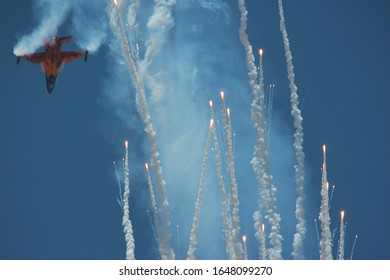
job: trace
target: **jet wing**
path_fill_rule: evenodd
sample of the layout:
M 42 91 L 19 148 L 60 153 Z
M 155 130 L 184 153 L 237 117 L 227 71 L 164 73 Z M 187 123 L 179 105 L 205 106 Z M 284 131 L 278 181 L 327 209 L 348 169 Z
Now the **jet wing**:
M 76 59 L 87 55 L 87 52 L 61 52 L 60 57 L 61 55 L 61 60 L 62 60 L 66 63 L 70 62 Z
M 27 60 L 36 64 L 40 64 L 45 58 L 46 57 L 44 52 L 39 52 L 37 53 L 29 54 L 20 56 L 17 58 L 21 58 Z
M 73 39 L 73 36 L 66 36 L 64 37 L 58 38 L 57 41 L 57 45 L 59 46 L 63 46 L 61 45 Z

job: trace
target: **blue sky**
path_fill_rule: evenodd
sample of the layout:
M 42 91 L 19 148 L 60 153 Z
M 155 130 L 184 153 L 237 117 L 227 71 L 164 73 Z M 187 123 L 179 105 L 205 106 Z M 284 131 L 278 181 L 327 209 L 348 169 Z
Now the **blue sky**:
M 122 212 L 116 200 L 118 190 L 113 161 L 121 162 L 124 155 L 124 140 L 130 140 L 130 216 L 133 225 L 136 259 L 158 259 L 159 255 L 147 211 L 151 209 L 144 163 L 151 161 L 148 140 L 136 107 L 135 90 L 118 41 L 110 27 L 107 12 L 110 1 L 96 1 L 93 7 L 85 5 L 87 0 L 66 14 L 57 32 L 58 36 L 74 34 L 76 39 L 62 47 L 67 51 L 84 49 L 83 39 L 95 33 L 101 36 L 100 49 L 90 54 L 88 64 L 80 59 L 64 66 L 51 96 L 47 95 L 44 76 L 38 66 L 23 60 L 18 66 L 12 50 L 23 35 L 31 33 L 43 19 L 35 7 L 39 1 L 23 0 L 9 3 L 0 18 L 3 38 L 0 43 L 2 53 L 0 103 L 0 259 L 124 259 L 126 250 L 122 225 Z M 389 184 L 390 131 L 389 90 L 390 4 L 384 0 L 370 2 L 350 1 L 285 1 L 284 9 L 303 118 L 306 183 L 305 217 L 308 223 L 304 251 L 307 259 L 319 259 L 314 222 L 320 207 L 322 144 L 328 145 L 328 181 L 336 186 L 331 206 L 332 229 L 339 226 L 339 212 L 345 209 L 347 223 L 345 256 L 349 257 L 355 235 L 359 235 L 353 259 L 389 259 Z M 227 105 L 232 109 L 232 127 L 235 133 L 235 163 L 240 205 L 241 231 L 248 235 L 248 254 L 251 259 L 258 259 L 258 243 L 254 236 L 252 215 L 257 209 L 257 184 L 249 162 L 253 155 L 254 131 L 250 116 L 251 93 L 249 88 L 244 49 L 238 37 L 239 13 L 236 1 L 204 1 L 181 2 L 176 5 L 172 16 L 174 25 L 167 31 L 148 70 L 156 81 L 154 90 L 146 89 L 148 106 L 157 135 L 157 139 L 169 203 L 172 239 L 171 244 L 177 258 L 184 259 L 186 256 L 209 121 L 209 99 L 215 102 L 217 119 L 220 106 L 219 91 L 225 90 Z M 283 44 L 280 30 L 277 1 L 247 0 L 249 39 L 254 49 L 264 48 L 265 85 L 276 84 L 272 114 L 271 140 L 269 149 L 271 171 L 277 190 L 277 206 L 282 218 L 283 257 L 291 260 L 292 238 L 295 229 L 294 208 L 296 196 L 294 177 L 293 125 Z M 199 228 L 197 257 L 201 259 L 225 259 L 219 194 L 214 155 L 210 152 Z M 142 57 L 153 33 L 146 27 L 153 10 L 153 1 L 142 1 L 138 12 L 140 52 Z

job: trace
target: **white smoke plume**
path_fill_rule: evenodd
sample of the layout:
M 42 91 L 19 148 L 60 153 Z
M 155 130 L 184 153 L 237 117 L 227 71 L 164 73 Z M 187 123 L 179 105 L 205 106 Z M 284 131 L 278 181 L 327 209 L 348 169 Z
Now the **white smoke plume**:
M 280 216 L 277 212 L 275 203 L 276 199 L 275 195 L 276 189 L 273 185 L 272 181 L 272 177 L 269 171 L 269 163 L 268 154 L 266 146 L 266 128 L 264 108 L 264 80 L 260 77 L 261 82 L 259 86 L 257 83 L 257 73 L 251 46 L 246 32 L 247 24 L 247 12 L 244 0 L 239 0 L 238 2 L 241 15 L 241 19 L 239 31 L 240 40 L 245 48 L 249 79 L 249 83 L 253 97 L 253 101 L 251 106 L 252 118 L 256 132 L 256 140 L 254 156 L 251 162 L 253 168 L 255 172 L 256 178 L 259 184 L 259 197 L 260 215 L 255 215 L 254 218 L 261 219 L 265 212 L 271 225 L 270 242 L 273 247 L 270 250 L 269 259 L 282 259 L 282 237 L 280 233 Z M 256 220 L 254 224 L 262 224 L 262 220 Z M 255 235 L 260 237 L 260 234 Z M 260 74 L 262 76 L 262 69 Z
M 230 260 L 236 259 L 236 256 L 231 233 L 232 223 L 231 218 L 228 211 L 228 202 L 224 182 L 222 171 L 222 161 L 218 141 L 216 127 L 214 124 L 212 131 L 214 145 L 215 155 L 216 153 L 217 172 L 218 178 L 221 195 L 222 209 L 222 213 L 223 229 L 225 240 L 226 252 Z M 211 116 L 214 120 L 214 113 L 213 108 L 211 102 L 210 104 Z
M 187 255 L 187 259 L 190 260 L 194 260 L 195 258 L 196 244 L 197 246 L 196 236 L 199 224 L 199 219 L 201 208 L 201 203 L 203 188 L 205 180 L 205 175 L 207 164 L 209 149 L 211 138 L 212 130 L 214 125 L 214 121 L 215 120 L 211 119 L 210 124 L 210 129 L 208 134 L 206 146 L 203 159 L 202 171 L 201 172 L 201 177 L 198 190 L 198 194 L 195 207 L 195 213 L 192 226 L 190 238 L 190 243 Z
M 288 36 L 286 29 L 282 0 L 278 0 L 280 19 L 280 28 L 283 38 L 287 67 L 290 91 L 291 91 L 291 105 L 292 109 L 291 113 L 294 119 L 294 126 L 296 130 L 294 134 L 295 141 L 294 142 L 295 153 L 297 162 L 295 166 L 296 180 L 296 187 L 298 195 L 297 197 L 295 215 L 297 220 L 296 231 L 294 238 L 292 256 L 293 254 L 294 259 L 304 259 L 303 248 L 303 243 L 306 232 L 303 202 L 305 197 L 304 190 L 304 161 L 305 155 L 303 151 L 303 132 L 301 111 L 298 107 L 299 103 L 297 91 L 297 87 L 294 80 L 295 76 L 293 69 L 292 56 Z
M 254 226 L 255 230 L 255 236 L 259 242 L 260 245 L 259 250 L 260 259 L 265 260 L 267 259 L 266 246 L 265 234 L 264 230 L 265 230 L 264 226 L 265 225 L 260 222 L 262 220 L 261 216 L 260 211 L 255 211 L 253 215 L 253 219 L 255 222 Z
M 340 231 L 339 246 L 338 250 L 339 252 L 338 259 L 340 260 L 344 260 L 344 256 L 345 240 L 345 233 L 344 216 L 345 212 L 343 211 L 341 211 L 340 216 L 341 214 L 340 221 Z
M 169 211 L 168 209 L 169 205 L 166 193 L 166 184 L 163 178 L 163 173 L 159 158 L 159 154 L 157 144 L 157 134 L 152 124 L 151 118 L 148 112 L 146 99 L 143 82 L 136 68 L 130 46 L 126 35 L 118 6 L 114 6 L 117 12 L 117 19 L 119 23 L 120 34 L 120 38 L 118 38 L 122 43 L 123 54 L 127 60 L 129 68 L 135 84 L 137 95 L 137 109 L 144 123 L 145 128 L 149 141 L 149 146 L 151 154 L 151 165 L 156 176 L 156 182 L 158 193 L 158 204 L 160 208 L 160 231 L 164 249 L 161 255 L 161 259 L 174 259 L 174 254 L 170 244 L 171 238 L 171 234 L 169 230 L 170 221 L 169 220 Z M 117 25 L 113 24 L 111 25 L 114 30 L 114 34 L 119 34 L 116 31 Z M 115 20 L 111 20 L 111 23 L 115 23 Z M 113 12 L 111 16 L 115 15 Z
M 126 249 L 126 259 L 129 260 L 134 260 L 135 258 L 134 252 L 135 246 L 133 234 L 132 224 L 130 219 L 129 216 L 129 199 L 130 191 L 129 170 L 129 166 L 128 147 L 128 143 L 126 140 L 125 147 L 126 145 L 125 164 L 125 179 L 124 183 L 123 206 L 123 217 L 122 224 L 124 228 L 125 238 L 127 251 Z
M 332 251 L 332 236 L 330 228 L 329 202 L 329 192 L 328 188 L 329 186 L 327 178 L 326 157 L 326 147 L 324 144 L 323 149 L 323 157 L 322 176 L 321 199 L 321 208 L 319 216 L 319 220 L 321 221 L 321 233 L 322 237 L 320 241 L 320 260 L 329 260 L 333 259 L 331 249 Z
M 44 42 L 50 38 L 57 33 L 59 26 L 63 23 L 73 4 L 73 1 L 47 0 L 35 0 L 34 3 L 34 11 L 36 11 L 36 16 L 39 20 L 38 26 L 35 27 L 32 32 L 21 37 L 14 48 L 14 54 L 18 56 L 26 54 L 34 53 L 37 49 L 42 47 Z
M 105 3 L 98 1 L 87 1 L 89 0 L 80 1 L 72 0 L 74 1 L 72 17 L 72 33 L 75 37 L 75 43 L 83 49 L 87 50 L 91 53 L 97 52 L 102 44 L 105 42 L 107 35 L 107 16 L 104 12 Z M 61 1 L 62 4 L 66 1 Z
M 239 203 L 237 186 L 235 173 L 235 169 L 233 155 L 233 146 L 232 141 L 231 128 L 230 109 L 226 108 L 224 97 L 224 93 L 221 91 L 222 103 L 222 120 L 224 133 L 226 141 L 226 150 L 225 152 L 227 160 L 228 173 L 230 186 L 230 205 L 232 217 L 232 242 L 234 247 L 235 253 L 237 259 L 242 259 L 243 251 L 242 245 L 239 239 L 240 231 Z
M 176 0 L 155 0 L 154 12 L 150 18 L 147 25 L 149 32 L 149 38 L 146 44 L 145 56 L 143 60 L 143 68 L 147 71 L 149 65 L 156 54 L 161 48 L 167 37 L 167 33 L 172 29 L 174 25 L 174 21 L 172 15 L 172 9 L 176 4 Z
M 92 53 L 98 50 L 100 46 L 104 43 L 107 34 L 106 15 L 104 12 L 104 2 L 96 1 L 91 2 L 86 0 L 82 1 L 72 0 L 65 1 L 57 0 L 34 0 L 33 4 L 35 15 L 38 20 L 38 25 L 34 28 L 32 32 L 21 37 L 14 48 L 14 55 L 20 55 L 33 53 L 43 46 L 44 42 L 47 41 L 54 35 L 61 37 L 62 34 L 57 34 L 61 25 L 66 19 L 69 14 L 73 25 L 70 35 L 75 36 L 75 43 L 79 45 L 82 49 L 86 49 Z

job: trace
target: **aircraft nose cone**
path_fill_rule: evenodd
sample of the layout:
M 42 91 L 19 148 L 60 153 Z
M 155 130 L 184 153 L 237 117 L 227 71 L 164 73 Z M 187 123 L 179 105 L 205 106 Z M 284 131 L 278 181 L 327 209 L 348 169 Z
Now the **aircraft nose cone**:
M 46 76 L 46 80 L 47 90 L 49 94 L 53 91 L 55 85 L 56 77 L 57 76 L 51 75 L 50 76 Z

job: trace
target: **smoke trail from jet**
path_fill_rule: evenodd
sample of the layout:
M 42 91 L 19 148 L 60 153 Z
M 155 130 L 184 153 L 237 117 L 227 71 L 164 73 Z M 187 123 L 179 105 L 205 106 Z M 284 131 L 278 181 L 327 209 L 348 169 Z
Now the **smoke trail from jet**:
M 226 109 L 225 101 L 224 92 L 221 92 L 222 106 L 222 121 L 226 142 L 226 154 L 229 180 L 230 184 L 230 205 L 232 216 L 232 242 L 234 247 L 235 253 L 237 259 L 242 259 L 243 250 L 242 245 L 239 239 L 240 231 L 239 205 L 237 185 L 236 181 L 233 154 L 233 147 L 231 133 L 231 127 L 230 108 Z
M 340 260 L 344 260 L 344 255 L 345 237 L 345 231 L 344 220 L 344 216 L 345 212 L 343 211 L 341 211 L 340 216 L 340 232 L 339 247 L 338 251 L 339 251 L 338 259 Z
M 293 68 L 292 57 L 287 31 L 286 30 L 282 0 L 278 0 L 280 19 L 280 28 L 283 38 L 287 67 L 290 91 L 291 91 L 291 105 L 292 109 L 291 113 L 294 119 L 294 126 L 296 130 L 294 134 L 295 141 L 294 142 L 295 153 L 297 162 L 295 166 L 296 182 L 297 193 L 296 208 L 295 214 L 297 219 L 296 232 L 294 236 L 293 249 L 293 254 L 294 259 L 303 259 L 304 256 L 302 247 L 306 232 L 303 203 L 305 197 L 304 190 L 304 161 L 305 155 L 303 151 L 303 132 L 301 111 L 298 107 L 299 103 L 297 91 L 297 87 L 294 82 L 295 76 Z
M 273 185 L 272 181 L 272 177 L 269 172 L 269 164 L 268 153 L 266 149 L 265 139 L 266 135 L 266 128 L 264 108 L 264 79 L 260 77 L 261 82 L 259 86 L 257 83 L 257 73 L 252 52 L 252 47 L 250 43 L 246 32 L 247 24 L 247 12 L 244 0 L 238 1 L 241 18 L 239 32 L 239 36 L 245 50 L 248 70 L 249 82 L 253 97 L 251 108 L 252 121 L 256 132 L 256 140 L 254 156 L 251 161 L 252 167 L 255 172 L 256 178 L 259 184 L 259 199 L 260 215 L 255 215 L 256 219 L 260 219 L 266 212 L 269 221 L 271 225 L 270 242 L 272 246 L 270 250 L 270 259 L 282 259 L 282 237 L 280 233 L 280 216 L 277 212 L 275 203 L 276 199 L 275 195 L 276 189 Z M 261 224 L 262 220 L 256 220 L 255 224 Z M 260 75 L 262 75 L 262 66 L 260 61 Z M 256 236 L 262 236 L 259 232 Z
M 66 16 L 69 12 L 72 7 L 73 1 L 49 0 L 37 0 L 34 9 L 36 12 L 36 16 L 40 21 L 37 27 L 29 34 L 22 36 L 15 46 L 14 49 L 14 54 L 18 56 L 26 54 L 34 53 L 38 48 L 42 47 L 45 40 L 49 39 L 52 35 L 56 34 L 59 27 L 64 21 Z
M 137 109 L 144 123 L 146 132 L 147 132 L 151 154 L 151 165 L 156 176 L 156 180 L 158 193 L 160 212 L 161 239 L 163 240 L 164 251 L 161 255 L 161 259 L 174 259 L 174 254 L 170 244 L 171 238 L 171 234 L 169 230 L 170 221 L 169 220 L 168 199 L 166 193 L 165 182 L 163 178 L 162 169 L 159 158 L 159 155 L 156 138 L 156 132 L 153 127 L 150 115 L 148 113 L 146 100 L 143 83 L 141 78 L 138 74 L 136 70 L 129 43 L 126 35 L 124 31 L 123 25 L 119 9 L 117 4 L 115 1 L 115 6 L 119 23 L 120 33 L 124 52 L 128 62 L 129 67 L 135 83 L 137 95 Z M 112 25 L 115 34 L 116 25 Z
M 125 141 L 126 154 L 125 155 L 125 172 L 124 189 L 123 200 L 124 198 L 123 207 L 123 217 L 122 224 L 124 228 L 125 238 L 127 251 L 126 249 L 126 259 L 129 260 L 133 260 L 135 259 L 134 252 L 135 245 L 134 241 L 132 225 L 131 221 L 129 217 L 129 196 L 130 192 L 129 181 L 129 172 L 128 149 L 128 143 L 129 142 Z
M 70 13 L 73 26 L 72 34 L 78 39 L 74 42 L 82 48 L 86 49 L 91 53 L 97 51 L 106 38 L 107 33 L 106 31 L 107 27 L 105 18 L 106 16 L 103 10 L 105 3 L 100 1 L 84 1 L 70 0 L 66 1 L 54 0 L 35 0 L 34 9 L 36 16 L 39 20 L 38 26 L 32 32 L 21 37 L 18 41 L 14 48 L 14 54 L 18 55 L 34 53 L 38 49 L 42 47 L 43 43 L 57 33 L 58 29 Z
M 73 0 L 72 19 L 72 34 L 76 37 L 75 43 L 83 49 L 87 50 L 91 53 L 96 52 L 107 38 L 107 26 L 106 13 L 104 13 L 104 9 L 105 3 L 101 1 L 79 1 Z M 64 2 L 66 1 L 61 1 L 61 6 Z M 69 0 L 65 2 L 69 3 Z
M 323 156 L 322 177 L 321 200 L 321 210 L 319 215 L 319 219 L 321 222 L 321 233 L 322 237 L 320 243 L 320 260 L 328 260 L 332 259 L 331 248 L 332 250 L 332 240 L 331 242 L 332 237 L 330 227 L 329 203 L 329 198 L 328 187 L 329 185 L 327 179 L 326 156 L 326 147 L 327 146 L 323 145 Z
M 212 130 L 214 126 L 214 121 L 212 118 L 210 121 L 210 127 L 208 135 L 207 140 L 205 151 L 204 153 L 202 169 L 201 173 L 201 177 L 199 185 L 197 198 L 195 208 L 195 213 L 194 217 L 191 231 L 189 249 L 188 248 L 187 259 L 190 260 L 194 260 L 197 242 L 196 237 L 199 224 L 199 219 L 201 208 L 201 202 L 204 183 L 205 179 L 205 175 L 207 164 L 209 149 L 211 138 Z

